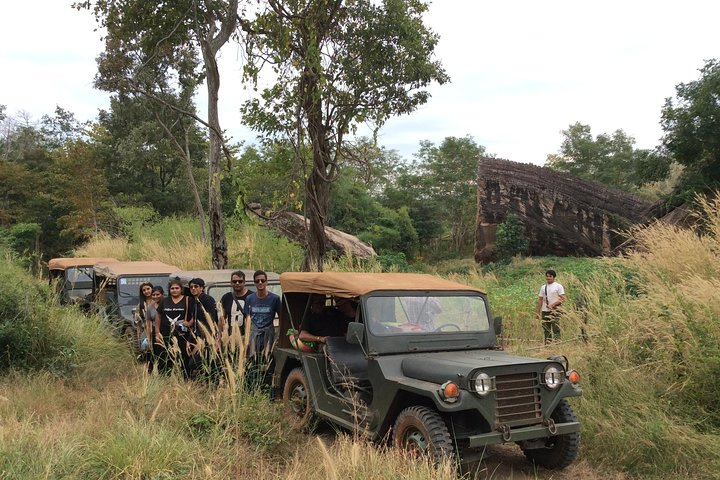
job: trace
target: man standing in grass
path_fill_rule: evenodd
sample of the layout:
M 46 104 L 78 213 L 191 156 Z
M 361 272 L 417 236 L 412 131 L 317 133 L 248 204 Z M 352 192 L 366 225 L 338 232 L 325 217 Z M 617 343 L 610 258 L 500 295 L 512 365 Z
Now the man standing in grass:
M 546 283 L 540 287 L 536 309 L 536 318 L 541 321 L 544 337 L 545 344 L 560 338 L 560 327 L 559 323 L 562 311 L 559 308 L 566 299 L 564 288 L 560 283 L 555 280 L 557 273 L 553 270 L 546 270 Z
M 280 314 L 281 304 L 280 297 L 267 289 L 267 273 L 261 270 L 254 272 L 253 279 L 257 291 L 247 297 L 245 301 L 244 313 L 245 317 L 250 319 L 249 332 L 250 332 L 249 347 L 249 356 L 261 354 L 269 355 L 273 343 L 275 338 L 274 323 L 275 316 Z

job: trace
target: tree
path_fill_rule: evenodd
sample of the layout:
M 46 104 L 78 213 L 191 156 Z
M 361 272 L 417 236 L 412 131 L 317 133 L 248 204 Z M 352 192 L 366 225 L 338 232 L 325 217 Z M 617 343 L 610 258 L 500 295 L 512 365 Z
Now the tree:
M 446 137 L 439 147 L 428 141 L 420 142 L 420 151 L 416 154 L 418 171 L 423 178 L 422 184 L 428 197 L 441 209 L 442 221 L 449 231 L 453 250 L 461 251 L 471 245 L 475 229 L 477 185 L 477 167 L 479 157 L 485 153 L 485 148 L 477 144 L 471 136 L 464 137 Z
M 593 138 L 590 126 L 576 122 L 563 131 L 564 139 L 558 154 L 549 154 L 545 166 L 575 175 L 583 179 L 598 182 L 607 186 L 628 191 L 636 190 L 638 186 L 665 178 L 669 172 L 670 162 L 669 158 L 651 150 L 633 148 L 636 140 L 620 129 L 610 134 L 601 134 Z
M 676 86 L 676 101 L 668 97 L 663 108 L 661 124 L 664 131 L 663 146 L 676 161 L 686 167 L 680 180 L 677 193 L 686 200 L 692 198 L 695 193 L 717 189 L 720 185 L 720 110 L 720 59 L 708 60 L 701 70 L 701 77 L 697 80 L 687 83 L 682 83 Z
M 200 197 L 200 189 L 194 181 L 196 169 L 201 178 L 207 175 L 207 141 L 197 125 L 172 109 L 157 104 L 142 95 L 114 95 L 110 101 L 110 109 L 99 113 L 99 127 L 93 133 L 93 140 L 98 146 L 98 156 L 104 168 L 109 190 L 119 205 L 129 205 L 143 204 L 152 205 L 162 215 L 184 214 L 192 212 L 193 206 L 203 224 L 205 223 L 204 209 Z
M 267 7 L 251 22 L 242 22 L 247 38 L 249 56 L 245 71 L 246 77 L 258 85 L 261 68 L 267 64 L 273 69 L 274 83 L 263 89 L 259 98 L 250 100 L 243 108 L 245 121 L 261 133 L 290 140 L 295 148 L 297 163 L 303 163 L 306 145 L 312 153 L 312 163 L 305 184 L 305 209 L 308 220 L 306 257 L 303 266 L 304 270 L 321 270 L 325 253 L 324 227 L 329 204 L 330 184 L 338 176 L 338 161 L 347 147 L 347 135 L 353 132 L 359 123 L 369 123 L 378 128 L 391 116 L 410 112 L 428 100 L 429 94 L 424 88 L 432 82 L 444 83 L 449 80 L 439 62 L 431 59 L 438 39 L 423 23 L 422 15 L 427 9 L 426 3 L 418 0 L 353 1 L 331 0 L 268 0 Z
M 218 112 L 220 77 L 216 58 L 220 48 L 230 40 L 238 22 L 238 0 L 167 0 L 149 3 L 143 0 L 89 1 L 78 3 L 75 7 L 91 9 L 101 26 L 106 29 L 105 51 L 99 58 L 97 85 L 106 90 L 143 95 L 194 119 L 207 127 L 209 132 L 208 189 L 212 263 L 214 268 L 227 268 L 227 242 L 224 229 L 221 200 L 221 183 L 222 175 L 221 160 L 224 143 Z M 167 101 L 166 95 L 174 80 L 179 93 L 175 96 L 189 100 L 188 95 L 203 78 L 206 82 L 208 97 L 207 121 L 203 121 L 190 109 Z M 197 71 L 198 57 L 202 58 L 203 70 Z

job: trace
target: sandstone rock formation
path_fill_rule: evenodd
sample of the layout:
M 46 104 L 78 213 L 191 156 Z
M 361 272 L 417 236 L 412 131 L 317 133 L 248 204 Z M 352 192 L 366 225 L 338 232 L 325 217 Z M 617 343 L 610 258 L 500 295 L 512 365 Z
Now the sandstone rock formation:
M 587 256 L 608 255 L 625 240 L 620 233 L 635 224 L 648 222 L 652 217 L 650 204 L 629 193 L 613 189 L 544 167 L 492 158 L 482 157 L 478 165 L 478 208 L 475 257 L 476 262 L 486 262 L 494 259 L 495 234 L 497 225 L 503 222 L 508 213 L 515 213 L 521 218 L 530 247 L 530 255 Z
M 306 227 L 306 220 L 304 216 L 291 212 L 277 212 L 270 218 L 262 216 L 260 205 L 253 204 L 248 207 L 255 213 L 263 219 L 265 225 L 277 231 L 289 239 L 303 245 L 307 244 L 305 235 Z M 325 233 L 326 247 L 328 251 L 332 251 L 339 255 L 349 254 L 355 257 L 365 258 L 377 255 L 371 246 L 363 242 L 355 236 L 330 227 L 325 226 Z

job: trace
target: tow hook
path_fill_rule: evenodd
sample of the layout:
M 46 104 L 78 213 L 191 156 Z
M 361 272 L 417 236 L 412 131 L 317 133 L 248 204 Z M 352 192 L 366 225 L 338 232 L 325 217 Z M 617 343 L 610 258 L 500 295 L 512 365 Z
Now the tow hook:
M 557 432 L 557 427 L 553 419 L 549 417 L 544 423 L 547 428 L 548 428 L 549 432 L 551 435 L 555 435 Z
M 503 441 L 505 442 L 509 442 L 511 438 L 511 431 L 510 427 L 506 424 L 502 424 L 499 428 L 501 432 Z

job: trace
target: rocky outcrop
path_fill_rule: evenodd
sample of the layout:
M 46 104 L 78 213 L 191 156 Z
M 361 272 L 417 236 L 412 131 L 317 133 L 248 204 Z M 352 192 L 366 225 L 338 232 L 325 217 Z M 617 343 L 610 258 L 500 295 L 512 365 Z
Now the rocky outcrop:
M 596 183 L 582 180 L 572 175 L 529 164 L 523 164 L 500 159 L 482 157 L 478 165 L 478 207 L 475 258 L 479 263 L 494 260 L 495 233 L 497 225 L 503 222 L 507 214 L 512 212 L 520 217 L 525 227 L 525 235 L 529 242 L 531 255 L 586 256 L 609 255 L 624 241 L 621 232 L 638 223 L 644 223 L 651 219 L 650 204 L 635 196 L 626 192 L 608 188 Z
M 289 239 L 302 245 L 306 245 L 306 224 L 307 220 L 304 216 L 291 212 L 276 212 L 270 217 L 266 217 L 261 214 L 262 210 L 258 204 L 253 204 L 248 207 L 262 219 L 265 225 L 277 231 Z M 365 258 L 377 255 L 371 246 L 361 241 L 358 237 L 327 226 L 325 228 L 325 237 L 327 250 L 332 251 L 339 255 L 344 255 L 349 254 L 355 257 Z

